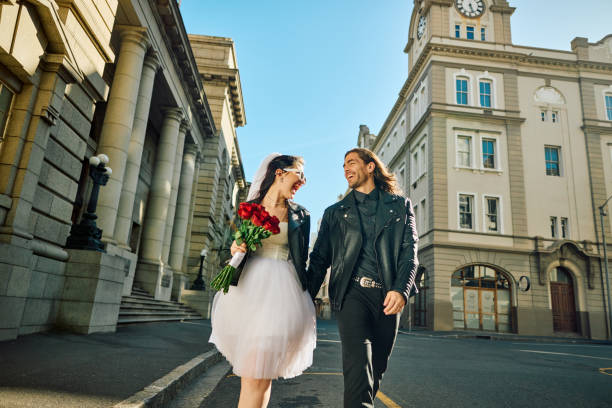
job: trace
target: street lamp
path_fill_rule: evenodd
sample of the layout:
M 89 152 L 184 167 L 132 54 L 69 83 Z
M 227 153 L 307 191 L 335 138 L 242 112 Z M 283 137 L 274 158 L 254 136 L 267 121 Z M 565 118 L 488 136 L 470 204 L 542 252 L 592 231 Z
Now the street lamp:
M 205 284 L 202 276 L 202 272 L 204 260 L 208 253 L 207 249 L 202 249 L 201 253 L 200 254 L 200 263 L 198 275 L 191 287 L 191 290 L 198 290 L 202 291 L 205 290 Z
M 109 162 L 108 156 L 104 154 L 100 154 L 97 156 L 93 156 L 89 158 L 90 172 L 90 176 L 93 181 L 93 186 L 86 212 L 79 223 L 72 226 L 70 235 L 67 240 L 66 244 L 66 248 L 98 251 L 106 253 L 103 243 L 101 242 L 102 230 L 97 227 L 96 223 L 97 215 L 95 214 L 97 205 L 100 186 L 106 185 L 112 173 L 112 168 L 104 166 Z
M 605 231 L 604 224 L 604 218 L 607 214 L 606 215 L 605 207 L 612 197 L 611 195 L 599 208 L 602 236 L 604 263 L 606 286 L 607 294 L 608 326 L 609 334 L 609 338 L 612 338 L 612 315 L 610 293 L 610 285 L 608 271 L 608 266 L 607 247 Z

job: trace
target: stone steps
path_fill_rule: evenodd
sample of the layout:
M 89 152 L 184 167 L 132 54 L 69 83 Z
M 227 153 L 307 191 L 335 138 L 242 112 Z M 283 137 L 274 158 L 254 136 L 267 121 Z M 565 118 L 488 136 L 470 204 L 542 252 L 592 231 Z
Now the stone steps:
M 117 325 L 125 324 L 142 323 L 168 321 L 195 320 L 202 320 L 202 316 L 192 309 L 185 305 L 178 302 L 157 300 L 145 291 L 138 288 L 133 288 L 131 295 L 122 297 Z

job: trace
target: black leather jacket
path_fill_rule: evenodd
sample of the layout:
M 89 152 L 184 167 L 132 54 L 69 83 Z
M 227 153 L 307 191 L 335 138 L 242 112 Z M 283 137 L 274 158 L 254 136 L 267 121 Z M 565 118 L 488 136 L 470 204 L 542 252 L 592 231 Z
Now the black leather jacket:
M 353 270 L 361 250 L 362 238 L 359 214 L 353 192 L 350 192 L 344 199 L 326 209 L 323 216 L 315 245 L 310 257 L 308 272 L 310 294 L 314 298 L 319 290 L 327 270 L 331 266 L 329 289 L 330 302 L 333 310 L 340 310 L 352 276 Z M 385 292 L 392 290 L 401 293 L 407 301 L 415 284 L 416 271 L 418 267 L 417 252 L 417 244 L 418 238 L 415 226 L 414 213 L 409 199 L 381 191 L 381 196 L 377 209 L 375 225 L 375 251 L 379 267 L 379 273 Z
M 306 263 L 308 255 L 310 231 L 310 213 L 303 207 L 296 203 L 288 201 L 288 239 L 290 258 L 296 270 L 304 291 L 308 289 L 308 284 L 306 276 Z M 248 253 L 244 260 L 234 274 L 232 285 L 237 285 L 244 266 L 248 260 Z

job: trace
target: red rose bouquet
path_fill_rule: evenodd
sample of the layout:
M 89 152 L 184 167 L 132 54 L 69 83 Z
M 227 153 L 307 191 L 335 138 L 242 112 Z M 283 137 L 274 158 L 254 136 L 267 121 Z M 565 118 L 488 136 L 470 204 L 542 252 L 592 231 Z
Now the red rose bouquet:
M 258 245 L 261 245 L 261 241 L 274 234 L 278 234 L 280 231 L 278 218 L 269 214 L 261 205 L 254 203 L 248 203 L 244 202 L 239 205 L 238 214 L 242 221 L 234 236 L 235 241 L 239 245 L 246 242 L 247 251 L 255 251 Z M 230 261 L 215 278 L 211 281 L 211 287 L 216 290 L 222 290 L 227 293 L 237 267 L 241 264 L 246 254 L 242 252 L 236 252 Z

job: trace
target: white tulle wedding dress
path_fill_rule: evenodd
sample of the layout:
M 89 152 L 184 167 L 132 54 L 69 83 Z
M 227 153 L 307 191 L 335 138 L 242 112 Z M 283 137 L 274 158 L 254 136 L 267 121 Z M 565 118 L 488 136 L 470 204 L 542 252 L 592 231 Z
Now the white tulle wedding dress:
M 237 286 L 231 286 L 227 294 L 219 292 L 215 295 L 211 312 L 212 330 L 210 340 L 232 365 L 235 374 L 242 377 L 266 379 L 291 378 L 299 375 L 312 364 L 313 353 L 316 343 L 316 322 L 314 306 L 308 292 L 303 290 L 294 267 L 289 258 L 287 222 L 281 222 L 280 233 L 263 240 L 263 245 L 249 256 Z

